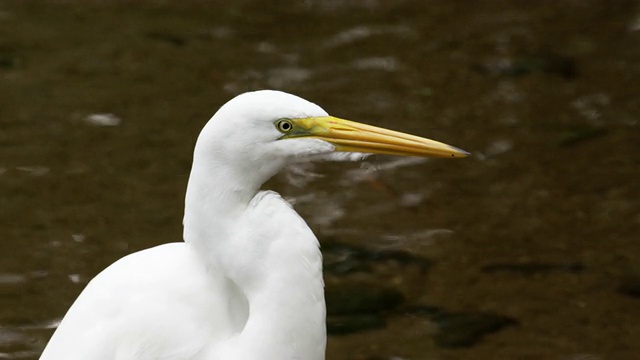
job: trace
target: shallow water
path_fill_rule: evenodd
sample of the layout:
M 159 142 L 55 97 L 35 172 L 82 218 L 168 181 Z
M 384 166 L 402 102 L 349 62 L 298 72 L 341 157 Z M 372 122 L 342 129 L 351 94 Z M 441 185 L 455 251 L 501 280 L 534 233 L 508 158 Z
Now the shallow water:
M 220 105 L 239 92 L 261 88 L 275 88 L 294 93 L 320 104 L 333 115 L 427 136 L 469 150 L 474 156 L 464 160 L 412 160 L 378 156 L 361 163 L 317 164 L 292 169 L 266 184 L 293 201 L 323 242 L 338 242 L 377 251 L 398 250 L 432 262 L 427 272 L 393 258 L 357 275 L 327 274 L 328 287 L 351 277 L 396 289 L 404 295 L 406 305 L 435 306 L 451 312 L 500 314 L 518 323 L 491 333 L 464 347 L 446 347 L 437 342 L 438 322 L 404 311 L 384 311 L 385 327 L 328 339 L 328 359 L 636 359 L 640 349 L 640 186 L 640 129 L 640 4 L 636 1 L 564 1 L 558 2 L 464 1 L 286 1 L 274 6 L 251 0 L 232 3 L 189 1 L 176 5 L 160 2 L 95 2 L 69 1 L 0 1 L 0 359 L 36 359 L 58 321 L 91 277 L 121 256 L 153 245 L 180 240 L 182 204 L 194 141 L 203 124 Z

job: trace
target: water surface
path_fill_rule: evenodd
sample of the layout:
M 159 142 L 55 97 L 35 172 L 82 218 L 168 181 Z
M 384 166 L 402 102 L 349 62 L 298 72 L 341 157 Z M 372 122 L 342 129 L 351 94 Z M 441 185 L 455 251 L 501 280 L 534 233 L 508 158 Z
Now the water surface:
M 234 2 L 94 2 L 72 1 L 0 1 L 0 359 L 36 359 L 59 320 L 90 278 L 117 259 L 134 251 L 181 239 L 182 205 L 194 141 L 202 126 L 221 104 L 240 92 L 263 88 L 286 90 L 316 102 L 333 115 L 431 137 L 466 149 L 474 154 L 466 160 L 410 160 L 379 156 L 364 163 L 307 165 L 279 176 L 266 185 L 293 201 L 323 242 L 338 242 L 377 251 L 399 250 L 433 262 L 427 272 L 393 260 L 357 276 L 401 291 L 406 305 L 434 306 L 453 312 L 500 314 L 518 323 L 489 334 L 468 347 L 448 348 L 433 340 L 439 326 L 429 319 L 400 311 L 385 313 L 386 327 L 328 339 L 328 359 L 636 359 L 640 349 L 640 241 L 639 167 L 640 7 L 638 1 L 563 1 L 557 2 L 465 1 L 283 1 L 276 5 L 250 0 Z M 337 275 L 327 275 L 328 287 L 343 280 Z

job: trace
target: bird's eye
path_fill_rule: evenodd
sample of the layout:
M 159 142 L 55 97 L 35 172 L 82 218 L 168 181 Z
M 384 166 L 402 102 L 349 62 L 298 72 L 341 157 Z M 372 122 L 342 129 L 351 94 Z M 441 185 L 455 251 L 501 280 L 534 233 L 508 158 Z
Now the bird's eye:
M 293 124 L 290 119 L 283 118 L 276 121 L 275 125 L 278 130 L 282 132 L 288 132 L 292 130 L 293 128 Z

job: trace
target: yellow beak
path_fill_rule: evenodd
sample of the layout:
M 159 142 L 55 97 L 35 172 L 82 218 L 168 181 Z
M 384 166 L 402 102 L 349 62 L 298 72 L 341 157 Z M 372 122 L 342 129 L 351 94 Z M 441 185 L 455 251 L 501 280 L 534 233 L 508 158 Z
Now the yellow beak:
M 291 119 L 293 126 L 290 132 L 286 133 L 282 138 L 308 137 L 320 139 L 335 145 L 336 151 L 349 152 L 374 153 L 407 156 L 438 157 L 451 157 L 455 158 L 469 156 L 468 152 L 446 144 L 432 140 L 412 135 L 334 117 L 315 117 Z

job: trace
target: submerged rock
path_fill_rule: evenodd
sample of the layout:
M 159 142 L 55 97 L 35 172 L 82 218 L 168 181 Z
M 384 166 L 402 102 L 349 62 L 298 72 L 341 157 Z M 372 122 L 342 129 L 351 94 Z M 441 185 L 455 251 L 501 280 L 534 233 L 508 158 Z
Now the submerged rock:
M 394 309 L 404 301 L 404 296 L 397 290 L 372 284 L 343 282 L 343 284 L 327 287 L 325 294 L 328 315 L 376 314 L 377 313 Z
M 147 38 L 152 40 L 169 44 L 177 47 L 181 47 L 186 45 L 187 41 L 185 37 L 170 32 L 160 31 L 151 31 L 144 34 Z
M 386 250 L 368 249 L 364 247 L 333 242 L 323 242 L 322 249 L 324 261 L 324 271 L 334 275 L 344 275 L 357 272 L 371 272 L 374 264 L 390 261 L 396 261 L 400 263 L 409 265 L 412 264 L 419 265 L 422 271 L 426 272 L 432 265 L 432 261 L 428 259 L 416 256 L 404 251 L 398 250 Z
M 336 281 L 328 281 L 325 293 L 327 308 L 327 332 L 332 335 L 342 335 L 386 327 L 388 317 L 409 315 L 426 317 L 438 328 L 433 339 L 439 347 L 448 348 L 469 347 L 481 340 L 485 335 L 498 331 L 506 326 L 518 324 L 516 320 L 502 315 L 483 312 L 476 313 L 470 312 L 450 312 L 437 307 L 420 305 L 416 306 L 402 307 L 406 297 L 394 287 L 380 285 L 375 279 L 363 281 L 367 274 L 386 267 L 376 266 L 389 261 L 405 265 L 417 265 L 420 272 L 425 272 L 431 267 L 431 261 L 400 250 L 378 250 L 323 240 L 323 252 L 325 260 L 325 271 Z M 585 267 L 578 263 L 557 264 L 553 263 L 530 263 L 520 264 L 498 263 L 488 265 L 483 268 L 484 272 L 508 271 L 531 275 L 539 272 L 558 271 L 580 272 Z
M 516 77 L 538 72 L 553 75 L 557 75 L 567 79 L 571 79 L 577 76 L 577 64 L 574 58 L 555 53 L 542 53 L 508 58 L 490 59 L 475 67 L 478 71 L 495 75 L 509 77 Z
M 519 321 L 507 316 L 485 312 L 449 312 L 439 308 L 431 306 L 414 306 L 404 310 L 409 314 L 427 316 L 437 327 L 437 331 L 434 336 L 434 340 L 437 345 L 444 348 L 453 348 L 470 347 L 482 340 L 484 336 L 498 331 L 508 326 L 518 325 Z
M 326 323 L 327 327 L 327 333 L 331 335 L 341 335 L 350 334 L 363 331 L 382 328 L 386 327 L 386 320 L 381 315 L 371 314 L 358 314 L 360 315 L 340 316 L 328 316 Z
M 640 275 L 635 275 L 631 276 L 626 276 L 622 278 L 619 285 L 617 290 L 620 294 L 631 297 L 635 298 L 640 299 Z
M 385 327 L 386 321 L 385 316 L 389 315 L 405 301 L 405 297 L 399 290 L 389 286 L 380 284 L 378 275 L 385 275 L 390 270 L 385 265 L 391 262 L 402 267 L 406 265 L 417 266 L 419 272 L 425 272 L 431 265 L 431 261 L 400 250 L 380 250 L 345 244 L 329 240 L 325 240 L 322 247 L 324 262 L 324 272 L 328 274 L 325 293 L 327 308 L 327 330 L 329 334 L 338 335 L 347 334 Z
M 435 319 L 439 329 L 434 338 L 437 345 L 441 347 L 450 348 L 469 347 L 480 341 L 484 336 L 498 331 L 507 326 L 517 325 L 518 323 L 515 319 L 497 314 L 487 313 L 445 313 Z
M 482 266 L 481 271 L 485 273 L 510 272 L 526 276 L 529 276 L 541 273 L 557 272 L 574 273 L 579 273 L 584 271 L 585 267 L 582 263 L 576 262 L 559 263 L 539 262 L 528 262 L 524 263 L 495 263 Z
M 607 129 L 600 127 L 590 128 L 581 129 L 565 133 L 561 135 L 557 141 L 558 147 L 567 147 L 575 145 L 583 142 L 589 140 L 603 136 L 607 134 Z
M 403 295 L 399 292 L 393 289 L 378 286 L 374 284 L 356 283 L 346 282 L 342 284 L 330 286 L 326 289 L 325 294 L 327 306 L 327 329 L 328 333 L 334 335 L 349 334 L 362 331 L 386 327 L 386 321 L 381 313 L 395 309 L 404 299 Z

